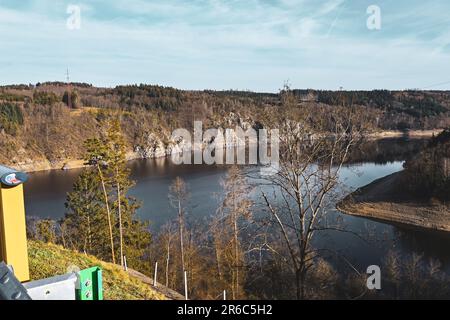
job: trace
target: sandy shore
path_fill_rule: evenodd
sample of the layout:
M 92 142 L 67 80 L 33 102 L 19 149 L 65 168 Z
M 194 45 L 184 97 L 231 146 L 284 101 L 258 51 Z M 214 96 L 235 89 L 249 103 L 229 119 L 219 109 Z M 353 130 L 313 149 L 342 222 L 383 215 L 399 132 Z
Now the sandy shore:
M 15 165 L 10 165 L 15 169 L 29 173 L 34 172 L 53 170 L 67 170 L 81 168 L 85 167 L 84 160 L 74 159 L 68 159 L 63 161 L 53 162 L 52 163 L 47 160 L 41 160 Z M 138 159 L 142 159 L 142 157 L 136 154 L 131 152 L 127 154 L 127 160 L 129 161 Z
M 432 137 L 433 135 L 437 135 L 443 131 L 443 129 L 435 129 L 431 130 L 420 130 L 398 131 L 384 131 L 372 133 L 366 136 L 369 138 L 372 139 L 397 138 L 405 137 L 408 138 L 423 138 Z
M 401 196 L 402 186 L 399 180 L 402 172 L 399 172 L 374 181 L 368 185 L 357 190 L 348 196 L 337 205 L 337 209 L 346 214 L 406 225 L 414 227 L 424 228 L 439 231 L 450 231 L 450 208 L 442 205 L 432 205 L 404 195 Z

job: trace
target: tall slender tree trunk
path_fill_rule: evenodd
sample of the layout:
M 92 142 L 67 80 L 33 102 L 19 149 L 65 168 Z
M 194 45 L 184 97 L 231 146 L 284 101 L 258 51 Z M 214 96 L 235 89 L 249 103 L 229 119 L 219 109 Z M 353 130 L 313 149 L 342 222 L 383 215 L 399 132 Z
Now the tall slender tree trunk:
M 296 281 L 296 294 L 297 300 L 301 300 L 302 299 L 301 288 L 301 282 L 300 271 L 298 270 L 297 269 L 295 273 Z
M 300 275 L 300 285 L 301 283 L 300 290 L 300 297 L 303 301 L 305 298 L 305 287 L 306 273 L 303 269 Z
M 305 298 L 305 288 L 306 272 L 304 268 L 304 266 L 300 266 L 300 268 L 295 272 L 296 278 L 296 295 L 298 300 L 304 300 Z
M 112 227 L 111 216 L 109 205 L 109 201 L 107 192 L 104 179 L 99 164 L 97 164 L 97 168 L 98 170 L 104 196 L 106 209 L 107 213 L 107 218 L 108 222 L 110 239 L 112 261 L 114 265 L 115 263 L 115 254 L 114 243 Z
M 118 207 L 119 227 L 120 247 L 120 257 L 121 265 L 123 268 L 124 264 L 123 243 L 123 230 L 122 221 L 121 202 L 121 198 L 120 185 L 118 180 L 117 183 L 117 194 L 118 200 L 117 198 L 118 203 Z M 118 179 L 118 171 L 117 173 L 117 181 Z
M 215 249 L 216 260 L 217 268 L 218 275 L 220 280 L 222 280 L 223 276 L 222 275 L 221 256 L 220 247 L 219 249 L 219 244 L 216 242 L 220 240 L 216 240 Z
M 92 239 L 91 226 L 90 217 L 88 213 L 87 217 L 88 229 L 88 252 L 91 253 L 92 253 Z
M 239 294 L 239 255 L 238 236 L 238 232 L 236 214 L 235 212 L 233 215 L 234 222 L 233 220 L 234 243 L 234 253 L 235 259 L 234 263 L 235 275 L 235 284 L 236 298 L 238 298 Z
M 167 244 L 167 251 L 166 268 L 165 276 L 166 280 L 166 287 L 168 287 L 169 283 L 169 273 L 170 255 L 170 236 L 169 236 Z
M 184 242 L 183 227 L 184 223 L 183 214 L 181 206 L 181 201 L 178 201 L 178 205 L 179 213 L 178 212 L 179 218 L 179 224 L 180 242 L 181 258 L 182 262 L 182 266 L 183 272 L 187 270 L 185 268 L 184 249 Z
M 90 209 L 90 205 L 89 203 L 86 207 L 87 217 L 87 223 L 88 233 L 87 237 L 88 241 L 88 252 L 91 253 L 92 251 L 92 238 L 91 227 L 90 214 L 89 216 Z M 86 190 L 88 189 L 87 184 L 86 182 L 84 188 Z M 87 196 L 85 193 L 85 197 L 87 198 Z
M 234 248 L 234 258 L 235 280 L 235 296 L 237 296 L 232 298 L 234 299 L 239 297 L 239 264 L 240 266 L 239 257 L 239 247 L 237 217 L 237 211 L 236 196 L 234 191 L 233 198 L 234 209 L 232 215 L 233 219 L 233 226 Z

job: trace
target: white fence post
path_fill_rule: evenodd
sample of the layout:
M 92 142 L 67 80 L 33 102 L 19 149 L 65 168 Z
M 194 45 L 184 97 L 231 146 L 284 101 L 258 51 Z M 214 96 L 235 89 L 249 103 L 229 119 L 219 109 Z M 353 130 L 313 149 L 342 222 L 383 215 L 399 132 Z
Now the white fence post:
M 155 265 L 154 277 L 154 281 L 153 284 L 155 288 L 157 285 L 157 276 L 158 262 L 156 262 Z
M 124 270 L 127 271 L 128 270 L 127 266 L 127 262 L 125 254 L 123 257 L 124 261 Z
M 185 300 L 188 300 L 188 292 L 187 277 L 187 271 L 184 271 L 184 276 L 185 292 Z

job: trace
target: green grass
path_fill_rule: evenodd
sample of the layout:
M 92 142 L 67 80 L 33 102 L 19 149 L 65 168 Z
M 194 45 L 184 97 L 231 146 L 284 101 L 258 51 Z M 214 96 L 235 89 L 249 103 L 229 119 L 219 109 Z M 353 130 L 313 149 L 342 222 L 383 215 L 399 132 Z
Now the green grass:
M 103 271 L 103 278 L 104 300 L 164 300 L 164 296 L 154 291 L 147 285 L 136 279 L 131 277 L 118 266 L 99 260 L 93 256 L 85 255 L 81 253 L 65 249 L 61 246 L 34 241 L 28 241 L 29 263 L 31 280 L 37 280 L 67 273 L 69 268 L 75 266 L 81 269 L 97 266 L 101 267 Z

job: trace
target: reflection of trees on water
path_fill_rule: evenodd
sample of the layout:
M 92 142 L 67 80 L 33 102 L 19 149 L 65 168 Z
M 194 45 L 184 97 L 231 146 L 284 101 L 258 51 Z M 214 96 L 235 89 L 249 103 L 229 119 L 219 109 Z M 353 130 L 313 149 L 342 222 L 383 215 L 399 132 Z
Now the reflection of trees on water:
M 446 266 L 446 271 L 450 271 L 450 255 L 448 249 L 450 245 L 450 236 L 448 233 L 423 230 L 414 228 L 397 227 L 394 236 L 394 240 L 398 246 L 405 251 L 415 253 L 421 255 L 423 254 L 426 259 L 432 258 L 434 259 L 438 258 L 443 265 Z
M 390 163 L 388 162 L 403 161 L 409 159 L 423 149 L 427 144 L 429 140 L 425 139 L 388 138 L 388 139 L 365 141 L 356 148 L 354 148 L 350 154 L 349 159 L 346 163 L 353 164 L 357 164 L 367 162 L 373 162 L 380 165 Z

